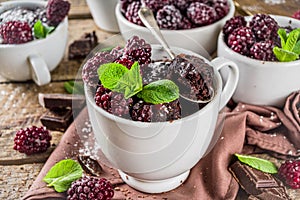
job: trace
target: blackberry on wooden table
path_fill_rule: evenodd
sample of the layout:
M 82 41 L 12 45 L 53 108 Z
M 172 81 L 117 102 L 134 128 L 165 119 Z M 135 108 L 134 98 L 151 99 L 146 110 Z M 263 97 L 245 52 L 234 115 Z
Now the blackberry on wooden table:
M 287 160 L 281 165 L 278 171 L 278 173 L 281 179 L 289 186 L 294 189 L 300 189 L 300 160 Z

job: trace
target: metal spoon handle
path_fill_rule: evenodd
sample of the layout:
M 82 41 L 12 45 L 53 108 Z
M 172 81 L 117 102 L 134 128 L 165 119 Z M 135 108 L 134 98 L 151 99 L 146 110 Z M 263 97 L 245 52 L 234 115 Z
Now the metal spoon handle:
M 141 7 L 139 10 L 138 14 L 141 20 L 144 24 L 152 33 L 155 37 L 161 44 L 172 60 L 173 59 L 175 58 L 175 54 L 174 54 L 165 40 L 160 30 L 154 17 L 153 13 L 149 8 L 145 7 Z

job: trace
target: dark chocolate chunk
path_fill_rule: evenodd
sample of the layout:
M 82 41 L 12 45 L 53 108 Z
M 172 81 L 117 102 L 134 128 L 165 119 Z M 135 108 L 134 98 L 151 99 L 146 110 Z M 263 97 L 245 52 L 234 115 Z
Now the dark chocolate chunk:
M 239 184 L 252 198 L 263 199 L 269 200 L 270 199 L 290 199 L 287 194 L 281 182 L 278 180 L 271 174 L 260 171 L 238 161 L 234 162 L 229 168 L 229 170 L 232 174 L 233 176 Z
M 42 93 L 39 93 L 38 98 L 39 98 L 39 102 L 43 107 L 51 109 L 56 108 L 66 108 L 81 109 L 83 106 L 85 102 L 85 96 L 83 95 L 66 94 L 54 93 L 50 93 L 46 94 Z
M 93 33 L 85 33 L 80 39 L 76 40 L 72 43 L 71 43 L 69 47 L 69 51 L 68 55 L 69 59 L 80 59 L 84 58 L 90 53 L 92 49 L 96 47 L 98 43 L 98 39 L 95 33 L 95 31 L 91 32 Z
M 78 160 L 80 164 L 86 173 L 90 174 L 94 176 L 100 176 L 103 170 L 101 166 L 97 161 L 93 159 L 89 156 L 83 155 L 78 155 Z
M 45 126 L 50 130 L 65 131 L 73 121 L 73 114 L 71 109 L 51 109 L 53 110 L 48 110 L 40 119 L 41 123 Z

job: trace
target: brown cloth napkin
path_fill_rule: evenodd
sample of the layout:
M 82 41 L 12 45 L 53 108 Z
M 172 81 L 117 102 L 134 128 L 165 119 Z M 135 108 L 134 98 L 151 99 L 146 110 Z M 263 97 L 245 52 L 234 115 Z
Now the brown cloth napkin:
M 187 180 L 180 186 L 172 191 L 160 194 L 150 194 L 142 193 L 133 189 L 124 183 L 120 178 L 116 170 L 107 164 L 106 160 L 99 150 L 97 157 L 103 169 L 102 176 L 111 181 L 115 188 L 115 194 L 113 199 L 176 199 L 187 199 L 191 200 L 206 199 L 235 199 L 239 190 L 239 186 L 227 169 L 230 164 L 234 153 L 245 153 L 249 154 L 254 153 L 267 152 L 277 157 L 287 159 L 287 158 L 300 156 L 300 91 L 292 93 L 287 99 L 285 106 L 282 110 L 274 107 L 264 106 L 256 106 L 242 103 L 238 103 L 233 109 L 225 108 L 219 115 L 218 127 L 222 128 L 220 137 L 212 150 L 194 166 Z M 93 135 L 88 118 L 86 107 L 79 115 L 63 136 L 60 143 L 45 164 L 37 178 L 23 199 L 29 200 L 46 199 L 66 199 L 66 193 L 57 193 L 53 189 L 46 186 L 42 179 L 51 167 L 57 162 L 66 158 L 76 158 L 78 154 L 84 154 L 87 149 L 87 143 L 82 144 L 80 135 L 86 135 L 86 137 Z M 92 151 L 93 145 L 87 150 Z

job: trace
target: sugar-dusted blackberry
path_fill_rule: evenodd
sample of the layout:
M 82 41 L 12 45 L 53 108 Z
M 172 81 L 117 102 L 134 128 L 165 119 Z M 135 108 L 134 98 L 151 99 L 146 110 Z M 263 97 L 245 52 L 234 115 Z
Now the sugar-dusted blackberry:
M 14 139 L 14 150 L 16 150 L 22 153 L 29 155 L 36 153 L 41 153 L 46 151 L 50 146 L 50 142 L 52 138 L 51 134 L 50 133 L 46 128 L 47 127 L 40 127 L 32 126 L 24 129 L 21 129 L 17 131 Z
M 156 18 L 158 25 L 161 29 L 164 29 L 175 30 L 179 28 L 181 24 L 183 16 L 181 15 L 180 10 L 179 10 L 173 5 L 165 5 L 165 6 L 157 11 Z
M 155 81 L 165 79 L 169 79 L 170 69 L 170 62 L 153 62 L 155 63 L 150 63 L 143 66 L 142 71 L 143 76 L 142 77 L 144 86 L 145 85 Z
M 192 1 L 193 3 L 193 0 L 174 0 L 173 3 L 176 7 L 184 13 L 185 13 L 187 8 Z
M 143 26 L 144 26 L 143 23 L 138 15 L 138 12 L 141 7 L 141 2 L 137 1 L 133 1 L 133 2 L 129 4 L 126 10 L 125 15 L 126 19 L 131 22 L 138 25 Z
M 209 6 L 206 4 L 198 2 L 192 2 L 187 9 L 187 15 L 188 17 L 193 23 L 198 25 L 199 26 L 212 24 L 216 19 L 217 16 L 216 13 L 215 9 L 213 7 Z
M 110 52 L 110 54 L 116 58 L 117 59 L 119 59 L 123 54 L 123 48 L 119 47 L 121 46 L 117 46 L 113 48 Z
M 97 105 L 105 110 L 110 113 L 120 117 L 129 118 L 129 111 L 131 107 L 133 102 L 132 98 L 125 99 L 123 94 L 115 92 L 103 87 L 101 84 L 97 89 L 94 97 L 96 105 Z
M 138 0 L 121 0 L 119 1 L 120 5 L 120 9 L 123 14 L 124 15 L 125 15 L 128 5 L 135 1 L 140 1 Z
M 130 69 L 134 62 L 133 61 L 128 59 L 129 58 L 121 58 L 119 59 L 118 59 L 114 62 L 121 64 L 125 66 L 129 69 Z
M 38 18 L 38 16 L 39 16 L 37 12 L 33 10 L 21 7 L 16 7 L 11 9 L 10 9 L 1 13 L 0 16 L 0 23 L 3 23 L 11 21 L 16 21 L 27 22 L 31 28 L 34 24 Z M 41 9 L 43 8 L 39 8 L 37 9 Z
M 273 52 L 274 42 L 271 40 L 265 40 L 267 41 L 262 41 L 254 43 L 252 47 L 250 49 L 250 57 L 258 60 L 269 61 L 276 61 L 276 57 Z
M 48 24 L 52 26 L 56 26 L 67 16 L 70 9 L 70 3 L 66 0 L 49 0 L 46 7 L 46 15 L 48 20 Z
M 173 3 L 173 1 L 171 0 L 144 0 L 146 6 L 148 7 L 155 13 L 160 9 L 164 7 L 166 5 L 172 5 Z
M 255 35 L 256 39 L 261 41 L 266 40 L 272 40 L 276 38 L 277 38 L 277 32 L 279 28 L 279 26 L 275 19 L 270 16 L 267 14 L 262 14 L 258 13 L 260 14 L 255 14 L 252 18 L 249 23 L 249 27 L 253 30 L 252 31 Z
M 281 164 L 281 165 L 278 171 L 278 174 L 280 178 L 284 181 L 284 183 L 294 189 L 300 189 L 300 160 L 288 160 Z
M 236 52 L 241 54 L 244 55 L 248 56 L 251 47 L 254 43 L 255 41 L 255 37 L 253 33 L 249 27 L 240 27 L 236 29 L 228 36 L 228 38 L 227 43 L 230 48 Z
M 293 13 L 292 17 L 296 19 L 300 20 L 300 10 L 298 10 L 294 13 Z
M 228 1 L 229 0 L 213 0 L 213 8 L 215 9 L 216 13 L 216 20 L 220 19 L 227 15 L 229 11 L 230 7 Z
M 33 40 L 32 29 L 27 22 L 15 21 L 9 21 L 0 25 L 0 36 L 2 39 L 2 43 L 5 44 L 20 44 L 28 42 Z
M 203 100 L 210 99 L 213 94 L 214 85 L 213 81 L 214 73 L 213 69 L 211 66 L 204 62 L 204 60 L 198 57 L 192 55 L 178 54 L 175 58 L 171 63 L 170 67 L 172 68 L 172 73 L 171 78 L 178 86 L 182 94 L 192 99 Z
M 138 61 L 138 62 L 140 65 L 145 64 L 147 64 L 151 62 L 151 49 L 152 51 L 150 44 L 149 44 L 143 39 L 138 37 L 138 36 L 134 36 L 128 40 L 124 48 L 124 51 L 123 56 L 130 60 L 134 61 Z
M 140 100 L 134 104 L 132 108 L 131 115 L 132 120 L 136 121 L 147 122 L 159 122 L 170 121 L 175 120 L 181 118 L 181 107 L 178 99 L 169 103 L 157 104 L 155 105 L 147 103 L 142 100 Z
M 104 178 L 100 178 L 91 176 L 85 176 L 73 182 L 67 192 L 67 199 L 70 200 L 111 200 L 114 195 L 114 190 L 112 185 L 111 182 Z
M 94 56 L 87 60 L 82 69 L 82 77 L 83 81 L 87 83 L 89 86 L 96 87 L 99 81 L 99 78 L 97 72 L 97 70 L 101 64 L 109 63 L 115 61 L 116 57 L 108 52 L 97 52 Z
M 247 25 L 247 23 L 244 16 L 235 16 L 226 21 L 223 27 L 223 30 L 222 30 L 226 38 L 227 38 L 230 33 L 231 33 L 236 29 L 240 27 L 243 27 Z
M 186 29 L 190 29 L 194 27 L 192 23 L 191 22 L 187 17 L 183 16 L 182 20 L 179 25 L 178 29 L 181 29 L 185 30 Z

